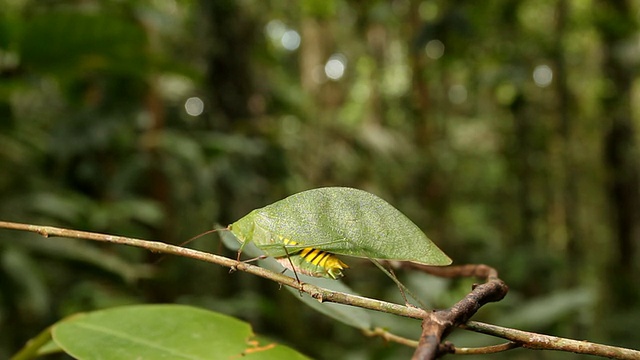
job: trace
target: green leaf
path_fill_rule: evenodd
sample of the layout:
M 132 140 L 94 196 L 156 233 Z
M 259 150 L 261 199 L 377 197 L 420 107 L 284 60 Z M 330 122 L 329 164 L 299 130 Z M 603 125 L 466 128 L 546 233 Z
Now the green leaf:
M 306 359 L 305 356 L 287 347 L 271 342 L 258 343 L 249 324 L 228 316 L 213 312 L 181 305 L 138 305 L 98 311 L 77 315 L 62 321 L 53 326 L 52 334 L 55 342 L 71 356 L 80 359 L 216 359 L 244 358 L 255 359 Z

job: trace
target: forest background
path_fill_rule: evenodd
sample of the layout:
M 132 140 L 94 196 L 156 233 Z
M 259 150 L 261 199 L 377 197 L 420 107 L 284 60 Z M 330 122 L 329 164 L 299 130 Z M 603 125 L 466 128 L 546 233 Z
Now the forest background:
M 484 308 L 475 318 L 498 325 L 633 348 L 640 344 L 640 198 L 638 132 L 640 117 L 640 84 L 637 79 L 640 61 L 639 2 L 617 0 L 453 1 L 424 0 L 368 1 L 314 0 L 295 1 L 221 0 L 52 1 L 0 0 L 0 219 L 151 239 L 177 244 L 218 224 L 228 224 L 256 208 L 303 190 L 323 186 L 352 186 L 380 195 L 418 224 L 457 264 L 485 263 L 495 267 L 511 289 L 505 301 Z M 273 283 L 189 259 L 163 258 L 140 249 L 65 239 L 44 239 L 32 234 L 0 231 L 0 358 L 6 358 L 42 329 L 68 314 L 125 304 L 165 302 L 191 304 L 246 319 L 259 331 L 317 358 L 385 359 L 408 358 L 413 350 L 365 337 L 358 331 L 313 312 Z M 401 273 L 399 277 L 436 307 L 447 307 L 468 292 L 471 281 L 444 281 L 421 274 Z M 402 301 L 395 286 L 368 263 L 351 260 L 345 281 L 363 295 Z M 569 354 L 516 350 L 494 358 L 572 358 Z M 450 337 L 459 347 L 485 344 L 497 341 L 460 331 Z M 198 249 L 234 256 L 213 236 L 191 244 Z M 387 325 L 405 335 L 418 337 L 419 322 L 401 319 Z

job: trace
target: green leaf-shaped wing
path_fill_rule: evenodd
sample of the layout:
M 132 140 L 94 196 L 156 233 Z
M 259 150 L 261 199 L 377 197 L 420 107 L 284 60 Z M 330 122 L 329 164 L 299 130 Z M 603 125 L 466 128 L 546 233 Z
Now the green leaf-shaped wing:
M 429 265 L 449 265 L 451 261 L 416 225 L 398 210 L 382 199 L 370 193 L 357 189 L 342 187 L 325 187 L 301 192 L 262 208 L 257 209 L 230 226 L 231 231 L 243 242 L 253 242 L 270 256 L 278 257 L 287 255 L 290 250 L 285 250 L 281 237 L 295 241 L 300 246 L 312 247 L 332 253 L 357 257 L 392 260 L 411 261 Z

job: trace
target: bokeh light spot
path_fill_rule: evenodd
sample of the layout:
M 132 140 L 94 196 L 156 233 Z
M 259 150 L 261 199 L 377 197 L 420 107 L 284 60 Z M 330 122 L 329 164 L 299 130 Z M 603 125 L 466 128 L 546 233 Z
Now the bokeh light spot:
M 265 27 L 265 31 L 268 37 L 272 39 L 274 41 L 279 41 L 283 36 L 286 30 L 286 28 L 285 24 L 281 21 L 276 19 L 277 20 L 273 20 L 269 21 Z
M 445 48 L 444 44 L 439 40 L 435 39 L 431 40 L 426 44 L 425 49 L 426 55 L 430 58 L 436 60 L 443 56 Z
M 345 56 L 341 54 L 333 54 L 330 58 L 325 65 L 324 70 L 326 76 L 330 79 L 334 80 L 338 80 L 343 77 L 346 70 L 347 61 Z
M 198 116 L 202 114 L 204 110 L 204 103 L 200 98 L 196 97 L 191 97 L 186 100 L 184 107 L 185 106 L 186 113 L 192 116 Z
M 533 79 L 537 86 L 542 87 L 546 87 L 550 85 L 552 81 L 553 77 L 553 71 L 549 66 L 545 65 L 537 65 L 533 72 Z
M 281 41 L 282 46 L 286 49 L 290 51 L 293 51 L 299 48 L 301 42 L 301 38 L 297 31 L 289 29 L 290 30 L 286 30 L 282 36 Z

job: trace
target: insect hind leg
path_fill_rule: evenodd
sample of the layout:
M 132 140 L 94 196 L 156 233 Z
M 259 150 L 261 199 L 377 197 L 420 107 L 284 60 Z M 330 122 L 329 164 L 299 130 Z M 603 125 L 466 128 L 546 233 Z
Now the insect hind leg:
M 299 278 L 295 267 L 293 263 L 286 247 L 285 245 L 283 248 L 286 253 L 286 257 L 290 265 L 291 265 L 291 269 L 294 273 L 294 275 L 299 285 L 302 286 L 302 283 Z M 285 270 L 286 272 L 286 269 Z M 302 296 L 302 293 L 301 294 Z
M 387 270 L 378 260 L 374 259 L 368 259 L 384 273 L 397 285 L 401 293 L 401 294 L 405 301 L 406 306 L 411 307 L 415 307 L 407 300 L 406 293 L 420 305 L 422 309 L 427 309 L 426 305 L 415 295 L 397 278 L 392 270 Z

